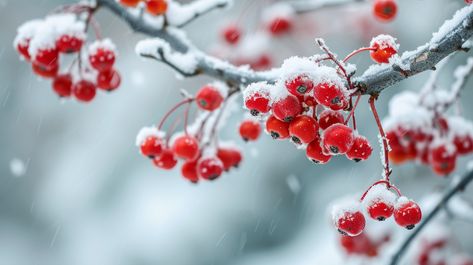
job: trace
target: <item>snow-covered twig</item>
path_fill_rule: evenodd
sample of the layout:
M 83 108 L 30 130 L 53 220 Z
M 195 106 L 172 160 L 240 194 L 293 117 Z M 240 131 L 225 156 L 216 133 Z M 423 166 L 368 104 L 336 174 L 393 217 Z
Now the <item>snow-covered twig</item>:
M 452 53 L 465 50 L 463 45 L 473 34 L 473 6 L 469 5 L 457 11 L 453 18 L 445 22 L 433 36 L 431 40 L 426 44 L 419 47 L 413 51 L 404 52 L 400 59 L 400 63 L 405 66 L 408 66 L 408 70 L 398 68 L 395 64 L 391 65 L 387 64 L 374 66 L 367 70 L 362 76 L 358 77 L 353 80 L 354 84 L 365 94 L 379 94 L 384 89 L 410 77 L 428 70 L 433 70 L 440 61 Z
M 403 255 L 407 250 L 411 244 L 425 227 L 435 218 L 448 203 L 452 198 L 460 192 L 464 191 L 468 184 L 473 181 L 473 171 L 469 171 L 463 178 L 448 189 L 437 204 L 433 209 L 424 219 L 422 223 L 418 225 L 417 229 L 412 232 L 402 244 L 393 257 L 389 265 L 398 265 Z
M 469 5 L 457 11 L 453 18 L 444 23 L 429 42 L 413 51 L 405 52 L 397 64 L 388 64 L 376 65 L 367 70 L 360 76 L 353 79 L 354 87 L 358 89 L 361 94 L 367 94 L 376 95 L 386 88 L 398 83 L 407 78 L 428 70 L 435 69 L 436 64 L 452 53 L 465 49 L 463 45 L 473 34 L 473 5 Z M 208 55 L 198 50 L 182 36 L 168 29 L 159 28 L 128 11 L 114 0 L 96 0 L 99 7 L 106 7 L 124 20 L 136 31 L 162 40 L 169 44 L 173 51 L 184 54 L 190 51 L 194 54 L 196 60 L 195 73 L 204 74 L 237 85 L 245 85 L 260 81 L 274 82 L 278 76 L 278 69 L 262 72 L 254 71 L 246 67 L 238 67 L 220 59 Z M 179 65 L 173 67 L 179 69 Z

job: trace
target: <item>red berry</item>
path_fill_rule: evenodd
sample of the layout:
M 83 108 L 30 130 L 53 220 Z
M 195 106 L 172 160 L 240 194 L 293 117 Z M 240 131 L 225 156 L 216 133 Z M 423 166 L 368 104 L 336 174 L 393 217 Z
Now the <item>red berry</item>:
M 347 210 L 335 218 L 335 225 L 340 233 L 344 235 L 351 236 L 356 236 L 362 233 L 365 227 L 366 220 L 363 214 L 359 211 L 355 211 Z
M 278 119 L 271 115 L 266 122 L 266 131 L 271 135 L 273 139 L 285 139 L 289 137 L 289 123 L 285 122 L 282 121 Z
M 53 48 L 43 49 L 39 49 L 36 53 L 36 54 L 33 60 L 34 62 L 35 63 L 44 67 L 49 68 L 53 67 L 59 64 L 59 54 L 57 48 Z
M 29 50 L 29 46 L 30 40 L 28 39 L 18 43 L 16 47 L 18 52 L 28 61 L 31 60 L 31 57 L 28 50 Z
M 193 183 L 197 183 L 199 179 L 197 172 L 197 160 L 189 160 L 191 161 L 187 161 L 182 165 L 181 172 L 182 176 Z
M 435 173 L 439 175 L 447 175 L 453 172 L 456 166 L 457 153 L 454 145 L 450 144 L 442 144 L 435 147 L 431 148 L 429 161 Z
M 168 5 L 166 0 L 145 0 L 146 5 L 146 9 L 148 12 L 149 13 L 156 16 L 165 14 L 168 8 Z
M 239 42 L 241 35 L 241 31 L 239 27 L 235 25 L 229 25 L 222 30 L 222 35 L 224 40 L 229 44 L 236 44 Z
M 143 142 L 140 144 L 140 148 L 141 154 L 152 159 L 153 158 L 158 157 L 162 153 L 164 148 L 162 140 L 157 137 L 153 135 L 154 136 L 149 136 L 145 138 Z
M 297 117 L 290 123 L 289 128 L 289 132 L 291 136 L 291 140 L 296 144 L 307 144 L 315 140 L 318 135 L 319 127 L 317 121 L 313 118 L 306 115 L 302 115 Z
M 283 17 L 277 17 L 273 19 L 268 23 L 268 28 L 271 34 L 277 36 L 284 34 L 288 32 L 292 29 L 293 25 L 293 23 L 289 18 Z
M 57 49 L 58 47 L 59 52 L 66 53 L 72 53 L 79 52 L 82 47 L 83 43 L 83 39 L 79 37 L 66 34 L 64 34 L 57 39 L 56 43 Z
M 473 2 L 473 0 L 465 0 L 465 3 L 468 4 L 472 4 Z M 472 263 L 473 265 L 473 262 Z
M 73 93 L 76 98 L 80 101 L 85 102 L 89 102 L 93 100 L 96 94 L 96 88 L 95 84 L 89 81 L 85 80 L 81 80 L 73 85 L 72 90 Z
M 374 49 L 376 49 L 370 52 L 371 57 L 375 62 L 380 63 L 389 63 L 389 59 L 399 52 L 397 50 L 397 45 L 394 38 L 390 36 L 386 35 L 379 35 L 378 37 L 374 38 L 371 42 L 370 47 Z
M 261 131 L 261 127 L 259 123 L 257 121 L 253 120 L 246 120 L 241 123 L 239 128 L 239 132 L 244 141 L 254 141 L 258 139 L 260 135 Z
M 204 157 L 199 160 L 197 168 L 198 170 L 198 174 L 203 178 L 207 180 L 212 180 L 216 179 L 222 175 L 224 169 L 223 167 L 223 163 L 216 157 Z
M 135 7 L 142 1 L 140 0 L 119 0 L 122 5 L 129 7 Z
M 322 111 L 319 116 L 318 122 L 321 129 L 324 130 L 331 126 L 331 125 L 339 123 L 342 124 L 344 123 L 344 117 L 342 113 L 338 111 L 334 111 L 329 109 Z
M 173 169 L 176 165 L 177 164 L 177 160 L 173 152 L 169 149 L 164 149 L 160 155 L 158 157 L 154 158 L 153 163 L 158 167 L 165 170 L 169 170 Z
M 394 217 L 397 224 L 410 230 L 414 228 L 416 224 L 420 222 L 422 218 L 422 213 L 420 208 L 415 202 L 404 197 L 400 197 L 398 201 L 395 206 L 394 213 Z
M 376 0 L 373 6 L 373 12 L 375 17 L 381 21 L 386 22 L 388 22 L 394 19 L 397 13 L 397 4 L 395 0 Z
M 303 96 L 308 93 L 312 91 L 314 87 L 314 84 L 312 80 L 306 75 L 300 75 L 292 79 L 288 80 L 287 80 L 285 85 L 288 91 L 292 94 L 296 96 Z
M 217 109 L 221 106 L 222 103 L 224 98 L 217 88 L 214 87 L 210 85 L 208 85 L 203 87 L 197 92 L 196 99 L 197 104 L 201 109 L 209 111 L 213 111 Z
M 223 163 L 223 167 L 225 171 L 229 170 L 233 167 L 238 167 L 242 159 L 242 156 L 240 151 L 234 148 L 227 148 L 220 147 L 217 151 L 217 156 L 221 161 Z
M 118 71 L 117 71 L 113 69 L 109 69 L 111 70 L 106 70 L 102 72 L 100 72 L 97 76 L 97 87 L 104 90 L 108 91 L 112 91 L 116 89 L 120 86 L 121 81 L 121 77 Z
M 341 110 L 347 107 L 348 102 L 344 93 L 343 88 L 337 86 L 333 84 L 325 83 L 320 83 L 315 87 L 314 92 L 314 96 L 318 103 L 324 106 L 333 110 Z
M 249 93 L 245 95 L 245 105 L 248 110 L 250 110 L 251 115 L 256 116 L 257 116 L 261 113 L 267 113 L 269 112 L 271 108 L 270 103 L 270 98 L 269 93 L 266 93 L 254 91 Z
M 106 71 L 112 69 L 116 59 L 116 56 L 113 45 L 107 40 L 103 41 L 98 41 L 91 45 L 89 49 L 89 60 L 92 67 L 100 72 Z
M 354 142 L 352 148 L 348 151 L 346 155 L 348 159 L 353 160 L 357 162 L 365 160 L 367 160 L 370 156 L 373 150 L 369 142 L 365 137 L 359 135 L 355 137 Z
M 394 209 L 393 205 L 388 203 L 384 201 L 378 201 L 369 206 L 367 210 L 371 218 L 375 219 L 379 221 L 383 221 L 392 216 Z
M 176 138 L 173 142 L 172 149 L 175 154 L 178 158 L 189 160 L 193 160 L 196 159 L 200 152 L 198 140 L 195 137 L 187 135 L 183 135 Z
M 453 140 L 456 147 L 457 153 L 460 155 L 465 155 L 470 153 L 473 152 L 473 137 L 470 135 L 456 135 Z
M 306 155 L 308 159 L 317 164 L 325 164 L 329 162 L 332 157 L 332 156 L 324 154 L 323 149 L 322 151 L 321 143 L 319 138 L 316 138 L 315 140 L 310 143 L 309 144 L 306 149 Z
M 349 127 L 343 124 L 334 124 L 325 130 L 323 134 L 322 142 L 325 147 L 329 152 L 330 154 L 334 155 L 341 154 L 345 154 L 352 148 L 354 141 L 354 135 L 353 130 Z
M 276 100 L 272 106 L 272 110 L 274 117 L 275 117 L 280 120 L 285 122 L 289 122 L 291 121 L 302 112 L 302 108 L 301 104 L 299 100 L 296 96 L 290 94 L 282 98 Z
M 56 77 L 58 72 L 59 72 L 59 64 L 54 64 L 47 66 L 33 62 L 32 66 L 33 72 L 39 76 L 46 78 L 52 78 Z
M 65 74 L 61 75 L 58 75 L 54 80 L 52 85 L 54 90 L 59 97 L 70 97 L 72 93 L 72 85 L 73 83 L 72 78 L 70 74 Z

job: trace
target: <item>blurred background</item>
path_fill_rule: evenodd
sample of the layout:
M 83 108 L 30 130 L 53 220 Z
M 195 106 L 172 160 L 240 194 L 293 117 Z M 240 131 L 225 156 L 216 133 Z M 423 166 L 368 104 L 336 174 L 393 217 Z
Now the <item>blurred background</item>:
M 52 92 L 49 81 L 41 80 L 34 76 L 29 65 L 21 61 L 12 44 L 18 26 L 30 19 L 42 17 L 58 5 L 75 1 L 67 0 L 0 0 L 0 265 L 152 265 L 207 265 L 230 264 L 235 265 L 346 264 L 347 257 L 339 246 L 337 232 L 331 227 L 327 210 L 329 203 L 343 195 L 359 193 L 380 176 L 382 168 L 379 156 L 373 155 L 369 161 L 357 164 L 340 157 L 326 166 L 316 166 L 307 160 L 304 153 L 295 149 L 290 143 L 275 142 L 266 135 L 256 143 L 246 144 L 238 138 L 237 125 L 243 116 L 243 110 L 233 116 L 222 134 L 223 139 L 235 139 L 244 150 L 244 161 L 239 169 L 223 176 L 217 181 L 192 185 L 182 178 L 178 170 L 166 172 L 157 169 L 139 155 L 134 138 L 141 127 L 156 123 L 179 98 L 179 88 L 195 91 L 208 80 L 204 77 L 182 80 L 169 68 L 157 62 L 141 59 L 133 53 L 135 44 L 146 37 L 132 32 L 125 24 L 106 10 L 96 14 L 104 35 L 114 39 L 120 52 L 117 66 L 124 80 L 118 91 L 110 94 L 100 93 L 91 104 L 81 104 L 74 101 L 62 101 Z M 323 36 L 331 48 L 341 55 L 368 44 L 370 39 L 380 33 L 389 33 L 398 38 L 402 51 L 414 49 L 427 41 L 440 25 L 464 4 L 463 0 L 399 0 L 399 17 L 393 23 L 383 24 L 373 18 L 370 4 L 359 4 L 313 12 L 301 17 L 295 32 L 272 43 L 270 53 L 275 55 L 275 66 L 290 55 L 310 55 L 318 52 L 312 39 Z M 226 22 L 236 21 L 248 32 L 256 31 L 260 13 L 272 0 L 236 0 L 233 8 L 212 13 L 195 21 L 185 29 L 197 46 L 205 50 L 216 49 L 211 43 L 220 43 L 219 31 Z M 447 186 L 449 180 L 434 176 L 427 168 L 411 164 L 394 168 L 393 180 L 409 197 L 418 200 Z M 400 90 L 419 90 L 429 75 L 425 73 L 386 90 L 378 104 L 382 116 L 386 115 L 389 99 Z M 461 247 L 466 253 L 473 253 L 473 223 L 454 221 L 447 223 Z M 364 97 L 357 113 L 361 131 L 375 146 L 374 154 L 378 154 L 377 132 Z M 454 65 L 464 62 L 467 55 L 461 53 L 442 72 L 440 83 L 447 87 L 451 82 Z M 473 110 L 468 104 L 473 98 L 473 90 L 468 89 L 463 93 L 464 115 L 470 120 L 473 116 Z M 368 55 L 354 57 L 360 73 L 371 63 Z M 466 170 L 467 157 L 458 165 L 458 175 Z M 352 263 L 370 264 L 361 257 Z M 401 237 L 409 233 L 397 230 Z

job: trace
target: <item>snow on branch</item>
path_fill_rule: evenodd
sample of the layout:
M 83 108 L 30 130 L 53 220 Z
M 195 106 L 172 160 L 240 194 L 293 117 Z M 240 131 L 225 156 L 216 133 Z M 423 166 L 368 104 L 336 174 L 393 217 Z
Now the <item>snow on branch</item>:
M 457 11 L 453 18 L 444 22 L 443 24 L 428 43 L 419 47 L 413 51 L 404 52 L 397 64 L 387 65 L 375 65 L 371 67 L 361 76 L 354 79 L 355 86 L 358 87 L 363 94 L 379 94 L 382 90 L 412 76 L 428 70 L 435 70 L 436 64 L 449 55 L 457 51 L 462 51 L 469 48 L 463 45 L 473 34 L 473 6 L 469 5 Z M 405 66 L 410 66 L 406 71 Z
M 247 67 L 239 67 L 204 53 L 196 48 L 185 38 L 185 34 L 175 34 L 167 28 L 157 27 L 145 21 L 139 16 L 128 11 L 114 0 L 96 0 L 98 5 L 109 9 L 124 20 L 136 31 L 163 40 L 167 45 L 158 42 L 152 57 L 163 61 L 179 72 L 190 76 L 200 74 L 204 74 L 227 82 L 236 85 L 246 85 L 260 81 L 274 82 L 278 76 L 278 69 L 264 72 L 253 71 Z M 468 50 L 470 45 L 464 45 L 473 34 L 473 5 L 469 5 L 457 11 L 453 18 L 443 24 L 428 43 L 419 47 L 415 50 L 406 52 L 394 62 L 389 64 L 373 65 L 360 76 L 353 79 L 354 86 L 362 94 L 376 95 L 386 88 L 412 76 L 428 70 L 433 70 L 442 59 L 455 52 Z M 166 48 L 168 53 L 179 57 L 186 56 L 192 57 L 192 72 L 181 64 L 173 65 L 175 57 L 166 57 Z M 164 52 L 165 60 L 159 55 L 159 51 Z M 195 53 L 193 55 L 185 54 L 189 52 Z M 217 0 L 211 1 L 217 4 Z
M 458 182 L 453 184 L 446 192 L 438 202 L 430 213 L 424 218 L 423 222 L 419 224 L 417 228 L 408 236 L 401 246 L 394 255 L 389 265 L 395 265 L 399 264 L 400 260 L 411 244 L 425 227 L 433 220 L 450 201 L 456 195 L 461 192 L 465 190 L 469 183 L 473 181 L 473 171 L 470 171 L 464 175 Z

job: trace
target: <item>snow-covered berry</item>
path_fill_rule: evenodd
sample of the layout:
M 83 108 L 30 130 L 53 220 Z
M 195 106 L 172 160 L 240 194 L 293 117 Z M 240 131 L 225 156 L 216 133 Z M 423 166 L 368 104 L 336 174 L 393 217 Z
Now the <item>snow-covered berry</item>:
M 370 52 L 371 57 L 375 62 L 380 63 L 389 63 L 389 59 L 398 53 L 398 46 L 400 46 L 396 43 L 396 39 L 391 36 L 387 35 L 380 35 L 374 38 L 373 38 L 370 44 L 370 48 L 375 49 Z
M 405 197 L 400 197 L 395 205 L 394 213 L 394 217 L 397 224 L 410 230 L 414 228 L 422 219 L 422 212 L 418 204 L 413 201 L 408 199 Z
M 211 85 L 207 85 L 203 87 L 197 92 L 196 98 L 196 102 L 199 108 L 209 111 L 213 111 L 219 108 L 221 105 L 223 101 L 223 96 L 219 90 L 215 87 Z
M 280 120 L 285 122 L 289 122 L 291 121 L 302 112 L 302 108 L 301 103 L 297 97 L 293 95 L 289 94 L 285 96 L 275 100 L 275 101 L 272 106 L 272 110 L 274 117 L 275 117 Z
M 353 130 L 349 127 L 343 124 L 334 124 L 325 130 L 323 134 L 322 141 L 323 144 L 330 154 L 334 155 L 345 154 L 352 148 L 354 141 L 354 134 Z
M 356 162 L 367 160 L 370 156 L 373 150 L 368 140 L 364 137 L 360 135 L 356 135 L 354 140 L 353 145 L 350 150 L 346 153 L 347 158 Z

